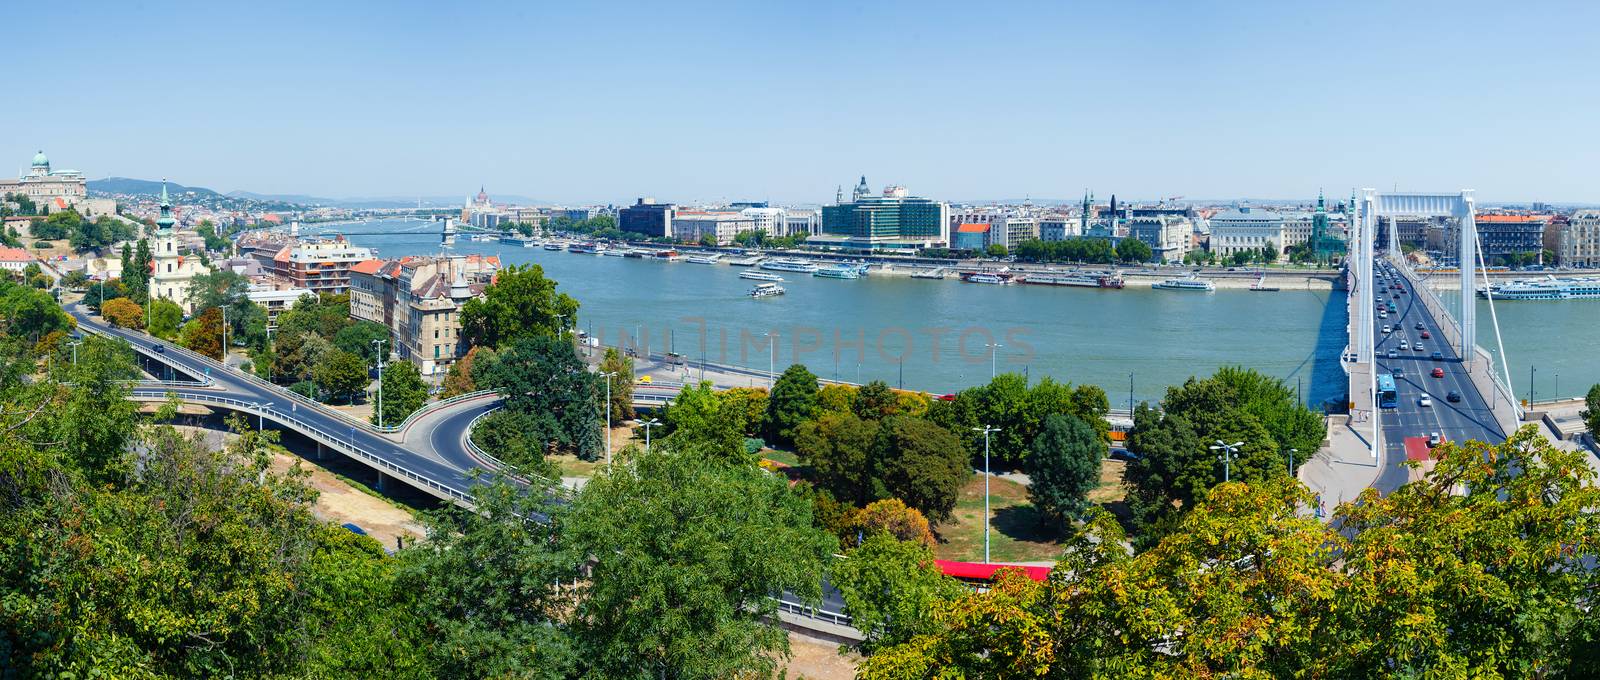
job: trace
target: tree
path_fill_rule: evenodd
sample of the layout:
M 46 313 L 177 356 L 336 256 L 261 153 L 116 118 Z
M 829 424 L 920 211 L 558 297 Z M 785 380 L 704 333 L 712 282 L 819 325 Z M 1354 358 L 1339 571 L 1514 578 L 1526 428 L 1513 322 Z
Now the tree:
M 316 385 L 332 398 L 342 397 L 353 402 L 354 398 L 370 383 L 367 364 L 357 355 L 336 349 L 326 359 L 312 367 L 312 378 Z
M 1115 252 L 1118 259 L 1125 263 L 1144 262 L 1151 260 L 1155 254 L 1149 245 L 1138 239 L 1129 237 L 1121 239 L 1115 247 Z
M 665 427 L 667 439 L 681 450 L 693 450 L 728 461 L 750 462 L 743 443 L 743 433 L 738 430 L 739 417 L 724 412 L 722 402 L 708 381 L 695 385 L 686 385 L 675 399 L 662 410 L 660 418 Z
M 336 350 L 329 341 L 317 334 L 301 332 L 302 333 L 281 333 L 275 336 L 270 371 L 272 377 L 281 383 L 289 384 L 312 379 L 313 369 L 326 361 Z
M 391 351 L 390 331 L 382 325 L 371 321 L 361 320 L 346 326 L 338 331 L 331 339 L 334 346 L 338 349 L 359 356 L 367 363 L 376 366 L 379 359 L 388 357 Z
M 137 249 L 130 260 L 124 252 L 121 270 L 121 279 L 126 290 L 126 295 L 137 303 L 143 304 L 149 292 L 149 281 L 153 264 L 153 255 L 146 239 L 139 239 Z
M 182 319 L 183 311 L 181 307 L 175 303 L 164 298 L 159 298 L 151 302 L 151 317 L 148 331 L 154 336 L 171 340 L 177 336 Z
M 821 387 L 818 392 L 818 412 L 853 412 L 859 389 L 855 386 L 841 383 L 829 383 Z
M 1003 258 L 1008 256 L 1008 250 L 1006 246 L 1002 244 L 991 244 L 986 248 L 985 252 L 989 257 L 998 258 Z
M 602 451 L 603 391 L 601 379 L 587 369 L 567 338 L 527 335 L 515 340 L 491 361 L 479 360 L 473 369 L 474 382 L 481 388 L 498 390 L 505 395 L 505 410 L 523 415 L 525 424 L 537 428 L 529 432 L 545 438 L 545 443 L 569 450 L 585 460 L 596 460 Z
M 495 359 L 495 353 L 492 348 L 481 346 L 476 346 L 469 349 L 461 359 L 451 364 L 443 383 L 443 392 L 440 397 L 445 399 L 477 391 L 479 389 L 472 377 L 473 367 L 480 361 L 492 363 Z
M 745 437 L 758 437 L 767 408 L 768 398 L 767 389 L 760 387 L 736 387 L 717 392 L 719 412 L 731 421 L 735 430 Z
M 348 294 L 323 294 L 302 296 L 290 309 L 279 315 L 277 337 L 286 337 L 313 334 L 331 342 L 338 332 L 355 321 L 351 320 Z
M 138 329 L 143 328 L 144 318 L 143 308 L 135 302 L 126 298 L 119 298 L 112 300 L 108 300 L 102 307 L 102 316 L 111 324 L 120 327 Z
M 194 276 L 190 281 L 186 292 L 197 316 L 212 308 L 226 308 L 225 319 L 229 327 L 230 342 L 237 341 L 253 347 L 264 347 L 267 316 L 265 310 L 248 299 L 250 281 L 243 276 L 225 268 Z M 294 332 L 293 327 L 280 324 L 280 332 Z M 340 327 L 349 322 L 342 317 L 337 321 Z M 347 297 L 343 311 L 348 315 Z M 331 334 L 323 336 L 332 339 Z
M 75 321 L 67 315 L 48 293 L 13 283 L 0 277 L 0 332 L 18 338 L 24 338 L 31 344 L 54 332 L 66 332 L 75 328 Z
M 220 308 L 212 308 L 192 319 L 183 326 L 179 343 L 188 349 L 220 361 L 224 359 L 223 334 L 224 327 Z
M 878 421 L 866 421 L 849 412 L 825 412 L 818 418 L 801 424 L 796 430 L 795 449 L 800 460 L 811 467 L 812 476 L 817 486 L 829 492 L 833 498 L 855 505 L 863 505 L 878 497 L 872 477 L 869 454 L 878 433 Z
M 885 533 L 898 541 L 916 542 L 932 547 L 937 544 L 929 522 L 923 514 L 898 499 L 892 498 L 872 502 L 851 515 L 850 528 L 853 536 L 848 537 L 850 543 L 859 543 L 862 538 Z
M 428 387 L 421 377 L 414 363 L 407 361 L 399 361 L 385 366 L 381 381 L 382 409 L 382 421 L 385 425 L 394 426 L 401 424 L 408 417 L 422 407 L 428 399 Z M 373 422 L 378 422 L 375 416 Z
M 528 335 L 557 335 L 577 322 L 578 301 L 565 294 L 556 292 L 557 282 L 546 278 L 540 264 L 522 266 L 511 265 L 501 270 L 494 283 L 486 289 L 483 297 L 470 300 L 463 305 L 460 318 L 462 331 L 468 343 L 474 345 L 502 346 Z
M 632 359 L 625 356 L 616 348 L 608 347 L 599 366 L 599 372 L 614 374 L 608 380 L 610 387 L 610 413 L 613 421 L 632 420 L 635 416 L 632 397 L 633 393 L 634 371 Z
M 968 457 L 958 438 L 947 430 L 927 420 L 904 416 L 897 416 L 883 421 L 870 451 L 873 489 L 875 498 L 898 498 L 936 522 L 947 520 L 953 511 L 960 488 L 972 474 Z
M 876 534 L 829 565 L 830 583 L 838 588 L 853 626 L 865 633 L 862 649 L 869 653 L 884 647 L 906 643 L 916 636 L 939 633 L 939 624 L 931 615 L 936 607 L 960 597 L 966 590 L 961 583 L 944 575 L 935 563 L 932 549 L 925 543 L 897 540 L 890 534 Z
M 769 398 L 764 430 L 768 441 L 787 445 L 793 443 L 795 430 L 800 424 L 814 417 L 817 410 L 818 379 L 804 365 L 794 364 L 785 370 L 777 380 Z
M 774 594 L 784 592 L 809 601 L 821 595 L 818 574 L 837 541 L 812 526 L 810 504 L 782 479 L 753 466 L 731 466 L 695 451 L 662 446 L 632 455 L 632 465 L 616 467 L 590 481 L 575 502 L 563 535 L 574 554 L 591 559 L 587 585 L 574 613 L 573 627 L 594 676 L 707 678 L 772 675 L 777 655 L 787 651 L 787 635 L 776 624 Z
M 396 591 L 416 594 L 412 606 L 429 640 L 423 647 L 439 677 L 508 677 L 553 679 L 571 677 L 578 660 L 573 651 L 575 642 L 562 624 L 572 601 L 561 585 L 576 579 L 582 555 L 562 551 L 556 542 L 562 538 L 556 521 L 528 521 L 528 517 L 562 517 L 564 512 L 551 488 L 537 483 L 530 489 L 520 489 L 501 477 L 473 487 L 475 510 L 449 506 L 425 516 L 429 539 L 401 553 L 395 581 Z
M 1589 389 L 1586 395 L 1585 402 L 1586 407 L 1580 414 L 1589 430 L 1595 438 L 1600 438 L 1600 383 Z
M 884 381 L 874 380 L 859 389 L 853 404 L 853 408 L 856 414 L 863 419 L 878 420 L 898 414 L 900 404 L 898 396 Z
M 1081 516 L 1088 506 L 1086 495 L 1098 485 L 1101 459 L 1107 449 L 1094 431 L 1083 420 L 1071 415 L 1051 414 L 1034 442 L 1027 467 L 1030 482 L 1027 494 L 1033 506 L 1046 516 L 1057 522 L 1066 522 Z

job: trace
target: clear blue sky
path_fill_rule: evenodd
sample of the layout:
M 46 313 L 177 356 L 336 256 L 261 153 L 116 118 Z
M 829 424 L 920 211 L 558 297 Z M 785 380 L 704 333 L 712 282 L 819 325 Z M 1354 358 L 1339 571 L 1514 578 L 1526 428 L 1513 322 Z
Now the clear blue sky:
M 875 189 L 892 182 L 936 198 L 1072 197 L 1091 186 L 1099 196 L 1300 197 L 1364 186 L 1420 190 L 1476 188 L 1481 200 L 1600 201 L 1600 53 L 1587 33 L 1600 22 L 1597 3 L 1038 2 L 544 3 L 522 2 L 88 2 L 25 2 L 5 10 L 11 97 L 0 110 L 0 168 L 25 165 L 36 149 L 91 176 L 167 177 L 216 189 L 337 196 L 498 193 L 560 201 L 719 200 L 823 201 L 864 173 Z

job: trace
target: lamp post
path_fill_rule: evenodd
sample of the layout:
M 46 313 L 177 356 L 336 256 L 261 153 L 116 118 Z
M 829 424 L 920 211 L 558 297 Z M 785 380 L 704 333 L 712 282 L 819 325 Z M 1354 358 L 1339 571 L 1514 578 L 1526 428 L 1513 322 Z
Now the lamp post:
M 984 436 L 985 447 L 984 453 L 984 563 L 990 563 L 990 437 L 991 433 L 1000 431 L 1000 429 L 986 425 L 980 428 L 970 428 L 975 431 L 981 431 Z
M 661 423 L 655 417 L 641 422 L 641 425 L 645 427 L 646 431 L 646 452 L 650 452 L 651 442 L 651 429 Z
M 71 355 L 74 368 L 77 366 L 77 348 L 81 343 L 81 341 L 75 340 L 68 343 L 71 348 Z
M 225 304 L 220 307 L 222 318 L 221 332 L 222 338 L 222 363 L 225 369 L 227 365 L 228 348 L 227 337 L 228 328 L 227 315 L 227 306 Z
M 1534 384 L 1534 376 L 1536 372 L 1536 368 L 1532 365 L 1530 365 L 1530 385 L 1528 393 L 1528 397 L 1527 401 L 1531 407 L 1534 400 L 1534 395 L 1535 391 Z
M 383 361 L 382 346 L 383 340 L 375 339 L 369 341 L 376 347 L 378 375 L 377 402 L 378 427 L 383 429 L 382 386 L 382 376 L 384 365 Z
M 1289 468 L 1288 469 L 1289 475 L 1291 478 L 1295 477 L 1294 456 L 1298 451 L 1294 447 L 1287 450 Z
M 1231 473 L 1231 459 L 1235 456 L 1237 450 L 1243 443 L 1242 441 L 1231 444 L 1226 444 L 1220 440 L 1215 440 L 1215 444 L 1209 447 L 1213 451 L 1219 450 L 1225 452 L 1218 457 L 1224 462 L 1225 470 L 1224 482 L 1230 481 Z
M 1128 409 L 1131 417 L 1134 410 L 1134 379 L 1135 375 L 1134 372 L 1130 371 L 1129 378 L 1129 388 Z
M 610 380 L 618 374 L 614 372 L 603 372 L 598 375 L 605 379 L 606 395 L 605 399 L 606 421 L 605 430 L 606 462 L 608 468 L 611 464 L 612 451 L 611 432 L 611 389 Z
M 776 377 L 775 368 L 775 358 L 777 346 L 777 332 L 769 330 L 766 335 L 769 341 L 769 390 L 774 390 Z
M 1002 344 L 994 343 L 986 343 L 986 347 L 990 349 L 991 357 L 991 381 L 997 376 L 997 350 L 1003 346 Z

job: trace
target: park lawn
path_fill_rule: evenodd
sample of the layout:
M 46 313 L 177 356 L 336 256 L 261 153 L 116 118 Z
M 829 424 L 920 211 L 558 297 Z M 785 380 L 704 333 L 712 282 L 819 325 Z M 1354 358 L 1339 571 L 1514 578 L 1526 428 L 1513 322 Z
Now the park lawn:
M 777 449 L 767 448 L 761 450 L 759 454 L 762 458 L 790 466 L 799 466 L 800 464 L 797 456 L 794 452 Z
M 991 482 L 991 560 L 998 562 L 1035 562 L 1056 560 L 1061 550 L 1059 532 L 1041 522 L 1041 518 L 1028 501 L 1026 486 L 1010 480 L 995 477 Z M 964 561 L 983 561 L 983 476 L 975 475 L 961 490 L 952 519 L 937 528 L 943 542 L 934 549 L 940 559 Z M 1088 500 L 1119 515 L 1126 514 L 1122 481 L 1126 462 L 1107 459 L 1102 461 L 1099 486 L 1088 494 Z
M 991 479 L 991 560 L 997 562 L 1053 562 L 1060 554 L 1059 533 L 1041 523 L 1040 516 L 1028 502 L 1026 486 L 1000 477 Z M 984 479 L 982 475 L 975 475 L 962 487 L 952 518 L 936 527 L 942 542 L 935 549 L 937 558 L 958 561 L 981 562 L 983 558 L 983 535 Z
M 604 467 L 604 459 L 592 462 L 582 460 L 571 454 L 550 455 L 550 460 L 554 462 L 560 470 L 562 477 L 592 477 L 597 470 Z

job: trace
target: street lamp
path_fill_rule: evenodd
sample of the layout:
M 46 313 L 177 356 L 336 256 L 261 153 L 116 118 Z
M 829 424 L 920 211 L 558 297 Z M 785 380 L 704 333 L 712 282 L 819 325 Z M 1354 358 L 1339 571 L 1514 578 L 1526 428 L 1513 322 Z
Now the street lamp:
M 1003 346 L 1002 344 L 994 343 L 986 343 L 986 347 L 990 349 L 991 357 L 991 381 L 997 376 L 997 350 Z
M 640 423 L 640 424 L 646 428 L 646 452 L 650 452 L 651 442 L 651 429 L 661 423 L 657 418 L 651 418 Z
M 609 468 L 611 464 L 612 451 L 611 438 L 611 389 L 610 380 L 618 374 L 614 372 L 603 372 L 598 375 L 605 379 L 606 393 L 605 403 L 606 417 L 605 433 L 606 455 L 606 463 Z
M 777 346 L 777 332 L 770 330 L 765 334 L 769 341 L 769 389 L 775 389 L 775 382 L 776 378 L 775 367 L 775 358 Z
M 267 410 L 274 406 L 274 402 L 269 402 L 264 405 L 254 401 L 253 404 L 258 410 L 258 431 L 264 431 L 264 415 Z
M 1210 450 L 1216 451 L 1220 450 L 1225 452 L 1218 457 L 1224 462 L 1225 470 L 1225 482 L 1230 481 L 1231 471 L 1231 460 L 1235 455 L 1238 449 L 1243 443 L 1242 441 L 1231 444 L 1226 444 L 1220 440 L 1215 440 L 1215 445 L 1209 446 Z
M 1134 410 L 1134 379 L 1135 375 L 1134 372 L 1130 371 L 1129 378 L 1129 388 L 1128 409 L 1131 417 Z
M 990 433 L 998 432 L 1002 428 L 996 428 L 986 425 L 980 428 L 975 427 L 970 429 L 983 432 L 985 445 L 984 456 L 984 563 L 990 563 Z
M 374 339 L 369 342 L 376 346 L 378 375 L 377 402 L 378 425 L 381 430 L 383 426 L 382 393 L 382 375 L 384 367 L 382 349 L 381 345 L 385 340 Z
M 1294 456 L 1297 451 L 1294 447 L 1287 450 L 1288 458 L 1288 462 L 1289 466 L 1288 470 L 1291 478 L 1295 477 Z
M 80 340 L 75 340 L 68 343 L 71 348 L 72 361 L 74 368 L 77 366 L 77 347 L 82 344 Z

